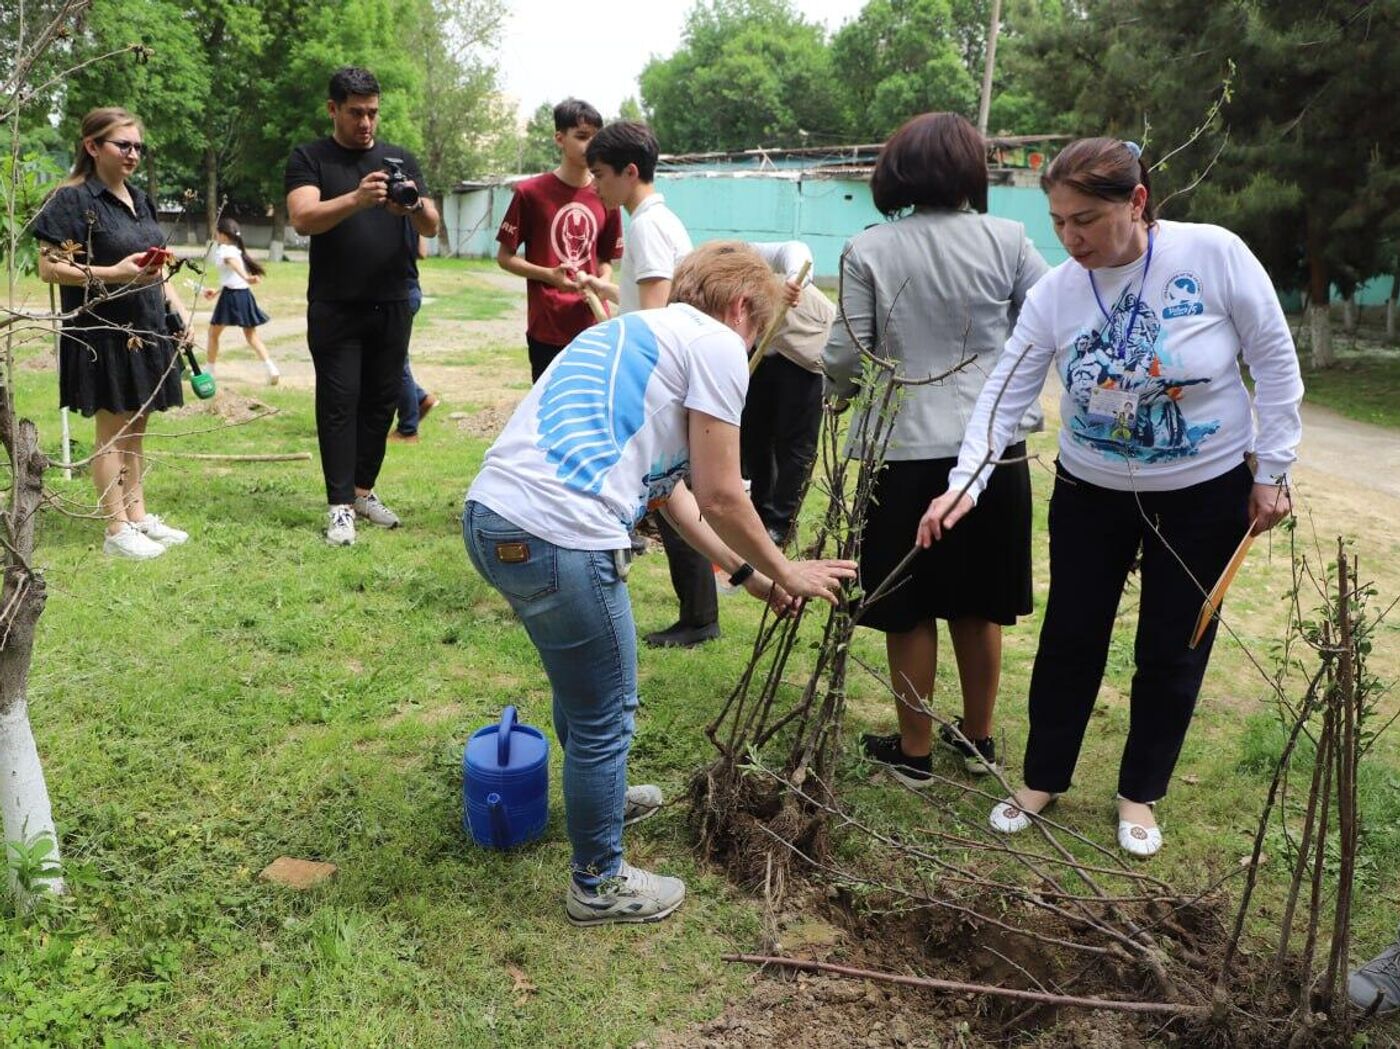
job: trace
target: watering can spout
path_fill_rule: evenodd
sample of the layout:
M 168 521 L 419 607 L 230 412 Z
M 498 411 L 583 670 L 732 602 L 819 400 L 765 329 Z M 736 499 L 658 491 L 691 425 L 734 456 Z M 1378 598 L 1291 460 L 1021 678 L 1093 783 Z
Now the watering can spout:
M 511 841 L 509 824 L 505 805 L 499 793 L 491 792 L 486 799 L 486 805 L 493 843 L 496 848 L 507 848 Z

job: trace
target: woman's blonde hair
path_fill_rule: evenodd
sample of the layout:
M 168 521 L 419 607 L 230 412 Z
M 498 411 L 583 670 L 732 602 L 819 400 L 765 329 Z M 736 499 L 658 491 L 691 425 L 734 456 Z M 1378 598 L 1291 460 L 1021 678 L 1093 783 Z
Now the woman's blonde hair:
M 685 303 L 716 319 L 722 319 L 734 302 L 746 299 L 756 338 L 765 332 L 775 314 L 780 295 L 779 281 L 762 257 L 754 249 L 740 241 L 714 241 L 702 245 L 683 258 L 675 269 L 669 301 Z
M 85 142 L 89 139 L 104 139 L 109 132 L 119 128 L 131 126 L 143 128 L 139 118 L 125 109 L 118 107 L 100 107 L 89 111 L 83 118 L 76 148 L 73 168 L 61 186 L 80 185 L 96 173 L 94 157 L 85 149 Z

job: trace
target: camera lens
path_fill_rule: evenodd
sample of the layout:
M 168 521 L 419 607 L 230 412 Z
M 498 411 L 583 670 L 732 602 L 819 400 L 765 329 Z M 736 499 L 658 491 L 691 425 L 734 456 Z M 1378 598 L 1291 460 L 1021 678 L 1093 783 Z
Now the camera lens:
M 420 195 L 414 183 L 406 179 L 402 181 L 395 181 L 391 179 L 388 189 L 388 195 L 395 204 L 405 208 L 411 208 L 417 205 Z

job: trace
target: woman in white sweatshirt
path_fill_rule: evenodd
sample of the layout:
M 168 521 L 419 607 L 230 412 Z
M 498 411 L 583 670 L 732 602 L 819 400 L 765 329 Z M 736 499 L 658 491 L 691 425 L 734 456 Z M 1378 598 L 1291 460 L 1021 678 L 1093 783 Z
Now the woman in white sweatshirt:
M 1197 700 L 1216 631 L 1213 623 L 1195 649 L 1188 647 L 1201 603 L 1247 530 L 1262 534 L 1291 512 L 1287 478 L 1301 434 L 1299 407 L 1303 389 L 1290 333 L 1269 276 L 1239 237 L 1217 226 L 1155 220 L 1147 166 L 1134 143 L 1098 137 L 1074 142 L 1057 156 L 1042 178 L 1057 235 L 1071 256 L 1032 288 L 998 367 L 985 384 L 945 492 L 933 500 L 919 525 L 918 542 L 935 543 L 973 507 L 990 470 L 981 464 L 999 457 L 1052 366 L 1063 384 L 1057 474 L 1049 514 L 1050 590 L 1030 686 L 1025 786 L 993 809 L 989 820 L 998 831 L 1015 834 L 1069 786 L 1102 676 L 1119 599 L 1129 570 L 1140 553 L 1140 598 L 1128 733 L 1118 779 L 1119 846 L 1133 855 L 1151 856 L 1163 842 L 1151 807 L 1164 796 Z M 1253 398 L 1242 381 L 1240 356 L 1254 379 Z

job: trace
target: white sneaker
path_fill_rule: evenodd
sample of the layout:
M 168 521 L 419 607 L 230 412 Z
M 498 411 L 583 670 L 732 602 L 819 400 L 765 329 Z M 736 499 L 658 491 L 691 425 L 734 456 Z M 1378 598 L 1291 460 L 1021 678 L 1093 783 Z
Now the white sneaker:
M 355 515 L 368 521 L 378 526 L 391 529 L 399 526 L 401 522 L 398 516 L 380 500 L 374 492 L 370 492 L 367 496 L 355 496 L 354 507 Z
M 597 925 L 615 923 L 643 923 L 663 919 L 681 905 L 685 896 L 685 885 L 679 878 L 661 876 L 630 866 L 624 862 L 616 875 L 600 886 L 597 894 L 590 894 L 571 879 L 566 899 L 566 917 L 575 925 Z
M 144 519 L 130 523 L 136 530 L 148 538 L 166 547 L 183 544 L 188 540 L 189 536 L 187 532 L 168 525 L 156 514 L 148 514 Z
M 1004 834 L 1014 834 L 1022 832 L 1031 826 L 1035 815 L 1040 813 L 1032 813 L 1022 808 L 1017 798 L 1013 796 L 997 804 L 989 815 L 989 823 L 994 830 Z M 1058 799 L 1059 795 L 1052 793 L 1040 812 L 1048 808 Z
M 277 386 L 280 379 L 280 373 L 276 365 L 270 361 L 266 363 L 267 379 L 268 385 Z
M 646 819 L 659 812 L 663 804 L 663 796 L 659 787 L 649 784 L 627 786 L 626 788 L 624 810 L 624 826 L 629 826 Z
M 163 554 L 166 547 L 149 538 L 128 522 L 124 522 L 118 532 L 106 536 L 103 546 L 104 553 L 110 556 L 140 560 L 155 558 Z
M 1134 822 L 1120 819 L 1118 826 L 1118 843 L 1124 851 L 1138 858 L 1147 858 L 1153 856 L 1163 847 L 1163 837 L 1159 826 L 1148 827 Z
M 356 537 L 355 528 L 355 513 L 352 506 L 344 504 L 330 506 L 328 513 L 328 525 L 325 535 L 326 543 L 337 546 L 346 546 L 353 545 Z

